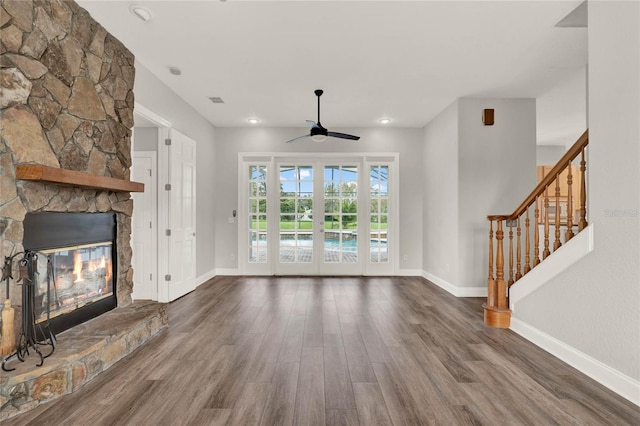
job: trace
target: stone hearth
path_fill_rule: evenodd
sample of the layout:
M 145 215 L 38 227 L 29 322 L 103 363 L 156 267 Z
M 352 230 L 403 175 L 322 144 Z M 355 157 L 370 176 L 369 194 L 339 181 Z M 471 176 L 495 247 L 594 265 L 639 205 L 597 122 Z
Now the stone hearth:
M 64 332 L 58 336 L 60 343 L 51 357 L 47 358 L 43 366 L 37 368 L 35 364 L 40 360 L 35 356 L 28 357 L 24 362 L 15 361 L 10 365 L 17 370 L 3 373 L 0 379 L 0 421 L 33 408 L 39 404 L 75 391 L 164 329 L 167 324 L 167 305 L 153 302 L 141 301 L 108 313 Z

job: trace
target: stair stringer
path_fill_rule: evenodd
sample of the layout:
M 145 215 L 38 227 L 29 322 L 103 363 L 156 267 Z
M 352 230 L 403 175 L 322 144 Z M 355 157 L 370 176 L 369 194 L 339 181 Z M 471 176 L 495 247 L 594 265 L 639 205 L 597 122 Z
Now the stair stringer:
M 594 246 L 593 223 L 572 238 L 510 287 L 509 292 L 509 302 L 511 311 L 515 314 L 518 302 L 548 283 L 555 277 L 588 254 L 593 250 Z

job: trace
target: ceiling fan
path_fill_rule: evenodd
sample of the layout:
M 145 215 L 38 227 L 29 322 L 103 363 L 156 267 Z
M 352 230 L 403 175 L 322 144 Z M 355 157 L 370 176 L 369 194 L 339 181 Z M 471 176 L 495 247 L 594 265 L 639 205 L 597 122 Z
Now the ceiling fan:
M 309 138 L 316 142 L 324 142 L 328 137 L 332 137 L 351 140 L 359 140 L 361 137 L 348 134 L 328 131 L 325 127 L 323 127 L 320 121 L 320 98 L 324 91 L 319 89 L 314 92 L 318 99 L 318 117 L 317 122 L 307 120 L 308 125 L 310 126 L 310 133 L 287 141 L 289 143 Z

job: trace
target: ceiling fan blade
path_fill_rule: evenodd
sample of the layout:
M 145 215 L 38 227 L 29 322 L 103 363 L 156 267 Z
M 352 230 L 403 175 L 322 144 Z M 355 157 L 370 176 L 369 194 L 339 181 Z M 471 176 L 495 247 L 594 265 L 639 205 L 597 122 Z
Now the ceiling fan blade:
M 346 139 L 351 140 L 358 140 L 361 138 L 358 136 L 356 136 L 348 134 L 336 132 L 331 132 L 331 131 L 327 133 L 327 136 L 338 138 Z
M 306 120 L 307 125 L 308 123 L 309 128 L 311 128 L 318 127 L 317 123 L 311 120 Z
M 310 137 L 310 135 L 303 135 L 287 141 L 286 143 L 288 143 L 297 142 L 305 139 L 309 139 Z

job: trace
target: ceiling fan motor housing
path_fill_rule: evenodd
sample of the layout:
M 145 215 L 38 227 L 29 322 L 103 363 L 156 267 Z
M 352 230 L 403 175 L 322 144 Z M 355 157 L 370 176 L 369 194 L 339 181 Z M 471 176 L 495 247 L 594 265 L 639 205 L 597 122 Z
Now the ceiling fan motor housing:
M 317 123 L 317 125 L 311 128 L 310 131 L 310 135 L 313 136 L 318 135 L 322 135 L 327 136 L 328 132 L 329 131 L 325 128 L 319 123 Z

